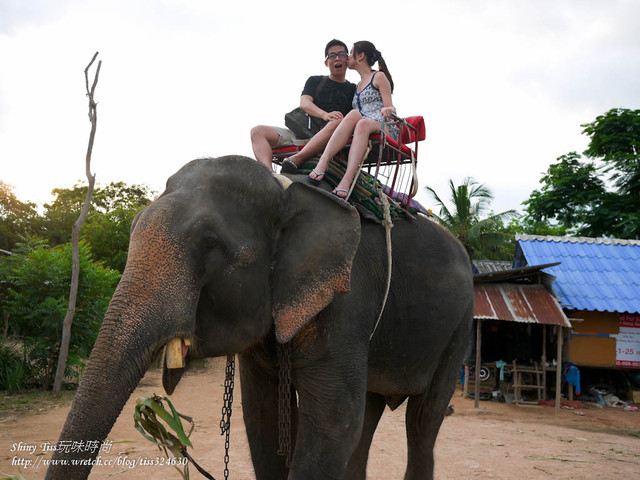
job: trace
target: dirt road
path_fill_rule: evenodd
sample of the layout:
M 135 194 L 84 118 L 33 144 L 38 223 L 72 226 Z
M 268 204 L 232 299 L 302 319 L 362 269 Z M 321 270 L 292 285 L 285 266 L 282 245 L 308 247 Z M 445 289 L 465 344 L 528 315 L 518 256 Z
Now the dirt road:
M 474 409 L 473 401 L 461 398 L 458 391 L 451 400 L 456 412 L 445 419 L 436 447 L 436 479 L 482 478 L 509 479 L 637 479 L 640 471 L 640 412 L 609 408 L 580 410 L 584 415 L 576 414 L 577 410 L 562 410 L 558 416 L 551 407 L 519 407 L 491 402 L 480 402 L 480 409 Z M 224 360 L 220 359 L 186 374 L 171 400 L 180 412 L 193 416 L 196 426 L 191 438 L 195 447 L 191 455 L 218 480 L 224 478 L 224 441 L 219 429 L 224 377 Z M 159 370 L 152 370 L 144 378 L 125 408 L 109 437 L 113 443 L 109 452 L 100 453 L 101 464 L 94 467 L 90 480 L 111 478 L 115 480 L 150 479 L 159 480 L 181 478 L 177 472 L 163 460 L 156 447 L 143 438 L 133 427 L 132 415 L 136 397 L 163 394 Z M 43 444 L 55 444 L 69 408 L 66 404 L 52 410 L 23 414 L 2 414 L 0 420 L 0 478 L 21 472 L 26 480 L 43 479 L 50 453 L 43 451 Z M 390 480 L 403 478 L 406 461 L 404 426 L 404 407 L 392 412 L 386 411 L 375 437 L 370 456 L 368 479 Z M 240 391 L 238 387 L 235 396 L 232 425 L 229 478 L 239 480 L 254 479 L 242 418 Z M 191 479 L 204 478 L 192 467 Z M 26 448 L 35 449 L 33 455 Z

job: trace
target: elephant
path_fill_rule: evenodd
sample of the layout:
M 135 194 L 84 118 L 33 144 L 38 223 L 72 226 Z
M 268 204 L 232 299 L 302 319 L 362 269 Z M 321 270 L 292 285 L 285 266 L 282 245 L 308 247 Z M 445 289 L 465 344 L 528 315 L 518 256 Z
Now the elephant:
M 395 408 L 406 401 L 407 464 L 404 479 L 432 479 L 434 468 L 433 446 L 456 385 L 456 380 L 470 336 L 473 313 L 473 284 L 470 260 L 459 242 L 445 229 L 426 217 L 394 219 L 389 249 L 385 229 L 377 222 L 361 218 L 354 206 L 330 193 L 327 186 L 311 186 L 304 175 L 275 175 L 252 158 L 234 155 L 193 160 L 168 179 L 165 191 L 133 220 L 126 267 L 108 308 L 60 437 L 60 441 L 104 441 L 133 390 L 161 350 L 174 338 L 181 339 L 181 347 L 191 359 L 238 355 L 244 422 L 257 480 L 365 479 L 368 453 L 377 424 L 386 407 Z M 278 452 L 278 345 L 286 345 L 290 353 L 292 451 L 289 465 Z M 75 467 L 51 462 L 46 479 L 84 479 L 89 475 L 95 452 L 54 453 L 53 459 L 74 458 L 88 460 Z M 164 370 L 162 383 L 169 394 L 177 386 L 182 370 Z M 387 290 L 387 255 L 392 255 L 391 282 Z

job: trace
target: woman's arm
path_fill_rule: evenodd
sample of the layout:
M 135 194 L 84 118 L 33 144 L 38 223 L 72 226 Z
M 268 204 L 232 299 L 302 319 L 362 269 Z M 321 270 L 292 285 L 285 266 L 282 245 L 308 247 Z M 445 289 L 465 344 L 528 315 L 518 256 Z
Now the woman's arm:
M 379 72 L 375 75 L 373 85 L 379 90 L 382 97 L 384 107 L 381 110 L 381 115 L 386 118 L 390 118 L 391 114 L 396 114 L 396 110 L 392 103 L 392 99 L 391 88 L 389 81 L 384 72 Z

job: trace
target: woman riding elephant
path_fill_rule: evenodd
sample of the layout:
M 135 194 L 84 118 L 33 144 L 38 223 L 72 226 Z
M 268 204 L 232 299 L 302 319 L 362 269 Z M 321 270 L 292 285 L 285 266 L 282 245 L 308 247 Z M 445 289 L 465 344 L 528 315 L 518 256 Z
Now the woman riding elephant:
M 469 260 L 460 244 L 440 226 L 424 218 L 395 221 L 390 248 L 393 259 L 390 291 L 386 297 L 388 249 L 382 226 L 359 218 L 353 207 L 324 190 L 308 185 L 305 176 L 295 175 L 280 182 L 253 159 L 232 156 L 191 161 L 168 180 L 165 192 L 136 218 L 132 230 L 127 265 L 104 320 L 60 438 L 65 441 L 104 441 L 122 408 L 158 352 L 174 338 L 188 339 L 182 346 L 192 358 L 239 354 L 244 418 L 257 479 L 364 479 L 369 445 L 385 405 L 395 408 L 408 398 L 407 412 L 408 462 L 405 478 L 411 480 L 433 477 L 433 446 L 451 396 L 468 339 L 473 310 L 473 286 Z M 278 453 L 278 344 L 287 344 L 290 351 L 292 394 L 293 449 L 290 468 Z M 47 479 L 87 478 L 91 461 L 79 465 L 50 464 Z M 93 459 L 92 452 L 55 452 L 54 459 Z M 164 382 L 170 392 L 180 377 L 169 371 Z
M 370 41 L 359 41 L 354 44 L 348 59 L 348 68 L 354 69 L 360 74 L 361 80 L 358 84 L 352 103 L 353 110 L 349 112 L 333 133 L 315 168 L 311 172 L 308 178 L 310 182 L 317 185 L 321 182 L 327 170 L 330 160 L 344 148 L 353 136 L 348 156 L 346 172 L 332 193 L 338 197 L 346 200 L 349 194 L 349 190 L 367 148 L 370 135 L 380 131 L 383 119 L 389 120 L 396 111 L 392 103 L 393 81 L 382 55 Z M 397 140 L 399 136 L 399 130 L 397 126 L 385 127 L 386 132 L 393 138 Z M 377 62 L 381 69 L 375 72 L 372 68 Z

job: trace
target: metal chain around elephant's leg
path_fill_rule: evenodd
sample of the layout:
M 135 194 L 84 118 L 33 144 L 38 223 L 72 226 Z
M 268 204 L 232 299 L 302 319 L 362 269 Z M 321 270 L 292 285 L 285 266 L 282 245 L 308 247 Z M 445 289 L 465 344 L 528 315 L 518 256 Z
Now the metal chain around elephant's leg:
M 224 476 L 225 480 L 229 478 L 229 467 L 230 432 L 233 398 L 235 367 L 235 355 L 228 355 L 225 372 L 225 389 L 223 398 L 222 417 L 220 424 L 221 434 L 226 434 L 225 441 L 225 455 L 224 459 L 225 465 Z
M 286 456 L 286 465 L 289 469 L 291 462 L 292 451 L 291 444 L 291 347 L 290 343 L 278 344 L 279 372 L 279 394 L 278 401 L 279 423 L 279 444 L 278 455 Z

